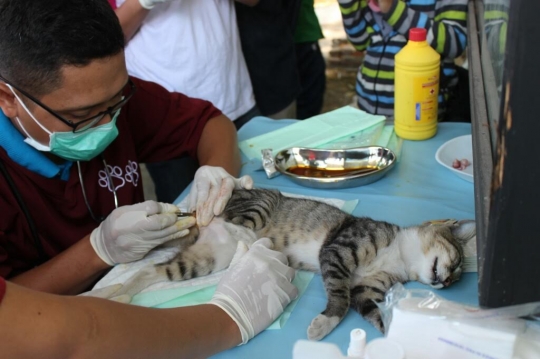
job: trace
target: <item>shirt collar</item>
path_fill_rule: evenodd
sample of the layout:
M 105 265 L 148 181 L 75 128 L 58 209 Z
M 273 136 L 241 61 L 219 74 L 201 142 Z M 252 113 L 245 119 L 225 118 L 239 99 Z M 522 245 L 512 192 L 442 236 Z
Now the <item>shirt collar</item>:
M 7 153 L 11 160 L 33 172 L 37 173 L 45 177 L 50 178 L 58 176 L 66 182 L 69 178 L 69 170 L 74 162 L 68 161 L 62 164 L 57 164 L 53 162 L 42 153 L 24 142 L 24 138 L 20 132 L 16 129 L 10 120 L 6 116 L 0 109 L 0 145 Z

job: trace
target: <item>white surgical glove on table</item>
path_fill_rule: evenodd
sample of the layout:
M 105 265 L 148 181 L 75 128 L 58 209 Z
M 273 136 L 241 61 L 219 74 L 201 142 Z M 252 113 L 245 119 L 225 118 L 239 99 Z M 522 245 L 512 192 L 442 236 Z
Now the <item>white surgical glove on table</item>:
M 191 190 L 190 189 L 188 204 L 191 211 L 196 210 L 197 224 L 200 226 L 205 226 L 209 224 L 213 217 L 221 214 L 231 196 L 234 189 L 253 189 L 253 181 L 251 177 L 246 175 L 240 178 L 235 178 L 220 167 L 202 166 L 197 171 L 194 178 Z
M 192 217 L 184 217 L 179 220 L 175 212 L 179 209 L 171 204 L 161 203 L 154 201 L 148 201 L 138 204 L 118 207 L 90 234 L 90 242 L 96 253 L 103 261 L 111 266 L 120 263 L 125 263 L 141 259 L 152 249 L 170 240 L 183 237 L 189 233 L 189 228 L 195 224 L 196 220 Z
M 212 299 L 209 303 L 217 306 L 224 310 L 238 324 L 242 337 L 242 344 L 246 343 L 252 338 L 270 325 L 283 311 L 288 304 L 298 296 L 298 289 L 290 282 L 294 279 L 295 271 L 287 265 L 286 255 L 271 249 L 273 245 L 270 239 L 264 238 L 255 242 L 248 251 L 236 263 L 232 264 L 219 283 Z

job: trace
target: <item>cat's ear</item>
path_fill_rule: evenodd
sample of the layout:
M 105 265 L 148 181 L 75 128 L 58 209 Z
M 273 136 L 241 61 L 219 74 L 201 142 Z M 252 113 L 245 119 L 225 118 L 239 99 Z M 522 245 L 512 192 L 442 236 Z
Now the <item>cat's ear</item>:
M 452 226 L 452 233 L 455 238 L 463 245 L 464 245 L 476 236 L 476 225 L 474 220 L 460 220 Z

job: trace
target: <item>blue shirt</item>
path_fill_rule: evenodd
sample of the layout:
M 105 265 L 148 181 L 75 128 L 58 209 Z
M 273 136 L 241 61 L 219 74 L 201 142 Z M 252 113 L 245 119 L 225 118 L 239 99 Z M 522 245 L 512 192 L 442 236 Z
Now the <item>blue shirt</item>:
M 74 162 L 68 161 L 62 164 L 57 164 L 53 162 L 42 153 L 31 146 L 24 142 L 24 138 L 20 132 L 16 129 L 8 118 L 4 114 L 0 109 L 0 145 L 7 153 L 10 158 L 15 162 L 31 171 L 48 178 L 52 178 L 58 176 L 66 182 L 69 178 L 69 170 Z

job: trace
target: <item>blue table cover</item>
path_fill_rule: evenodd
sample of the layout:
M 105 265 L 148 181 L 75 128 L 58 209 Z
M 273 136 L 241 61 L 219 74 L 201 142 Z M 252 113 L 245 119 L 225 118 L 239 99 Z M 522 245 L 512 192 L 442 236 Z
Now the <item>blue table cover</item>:
M 357 216 L 368 216 L 375 219 L 388 221 L 403 226 L 415 225 L 427 220 L 450 218 L 461 219 L 474 219 L 474 195 L 473 184 L 462 180 L 436 162 L 434 153 L 443 143 L 455 137 L 471 133 L 471 124 L 455 123 L 440 123 L 436 137 L 423 141 L 404 141 L 400 159 L 395 167 L 381 180 L 365 186 L 347 189 L 333 190 L 313 189 L 296 185 L 283 175 L 269 180 L 261 167 L 260 159 L 250 160 L 243 156 L 242 175 L 248 174 L 252 176 L 257 188 L 272 188 L 287 192 L 322 197 L 339 198 L 345 200 L 358 199 L 359 203 L 353 214 Z M 295 342 L 300 339 L 307 339 L 307 328 L 314 317 L 324 310 L 326 302 L 326 296 L 320 275 L 315 275 L 285 326 L 280 330 L 264 331 L 245 345 L 234 348 L 216 355 L 211 358 L 232 358 L 239 359 L 292 358 L 292 350 Z M 368 341 L 383 335 L 357 313 L 351 310 L 340 324 L 323 341 L 336 344 L 346 354 L 350 331 L 355 328 L 361 328 L 366 331 Z M 477 273 L 465 273 L 460 280 L 448 288 L 434 291 L 439 295 L 447 299 L 471 305 L 478 305 Z M 239 130 L 238 136 L 240 141 L 283 127 L 295 122 L 295 120 L 273 120 L 261 117 L 256 117 Z M 416 282 L 406 284 L 406 288 L 418 288 L 431 289 L 430 287 Z M 183 198 L 188 193 L 189 188 L 182 193 L 177 201 Z

